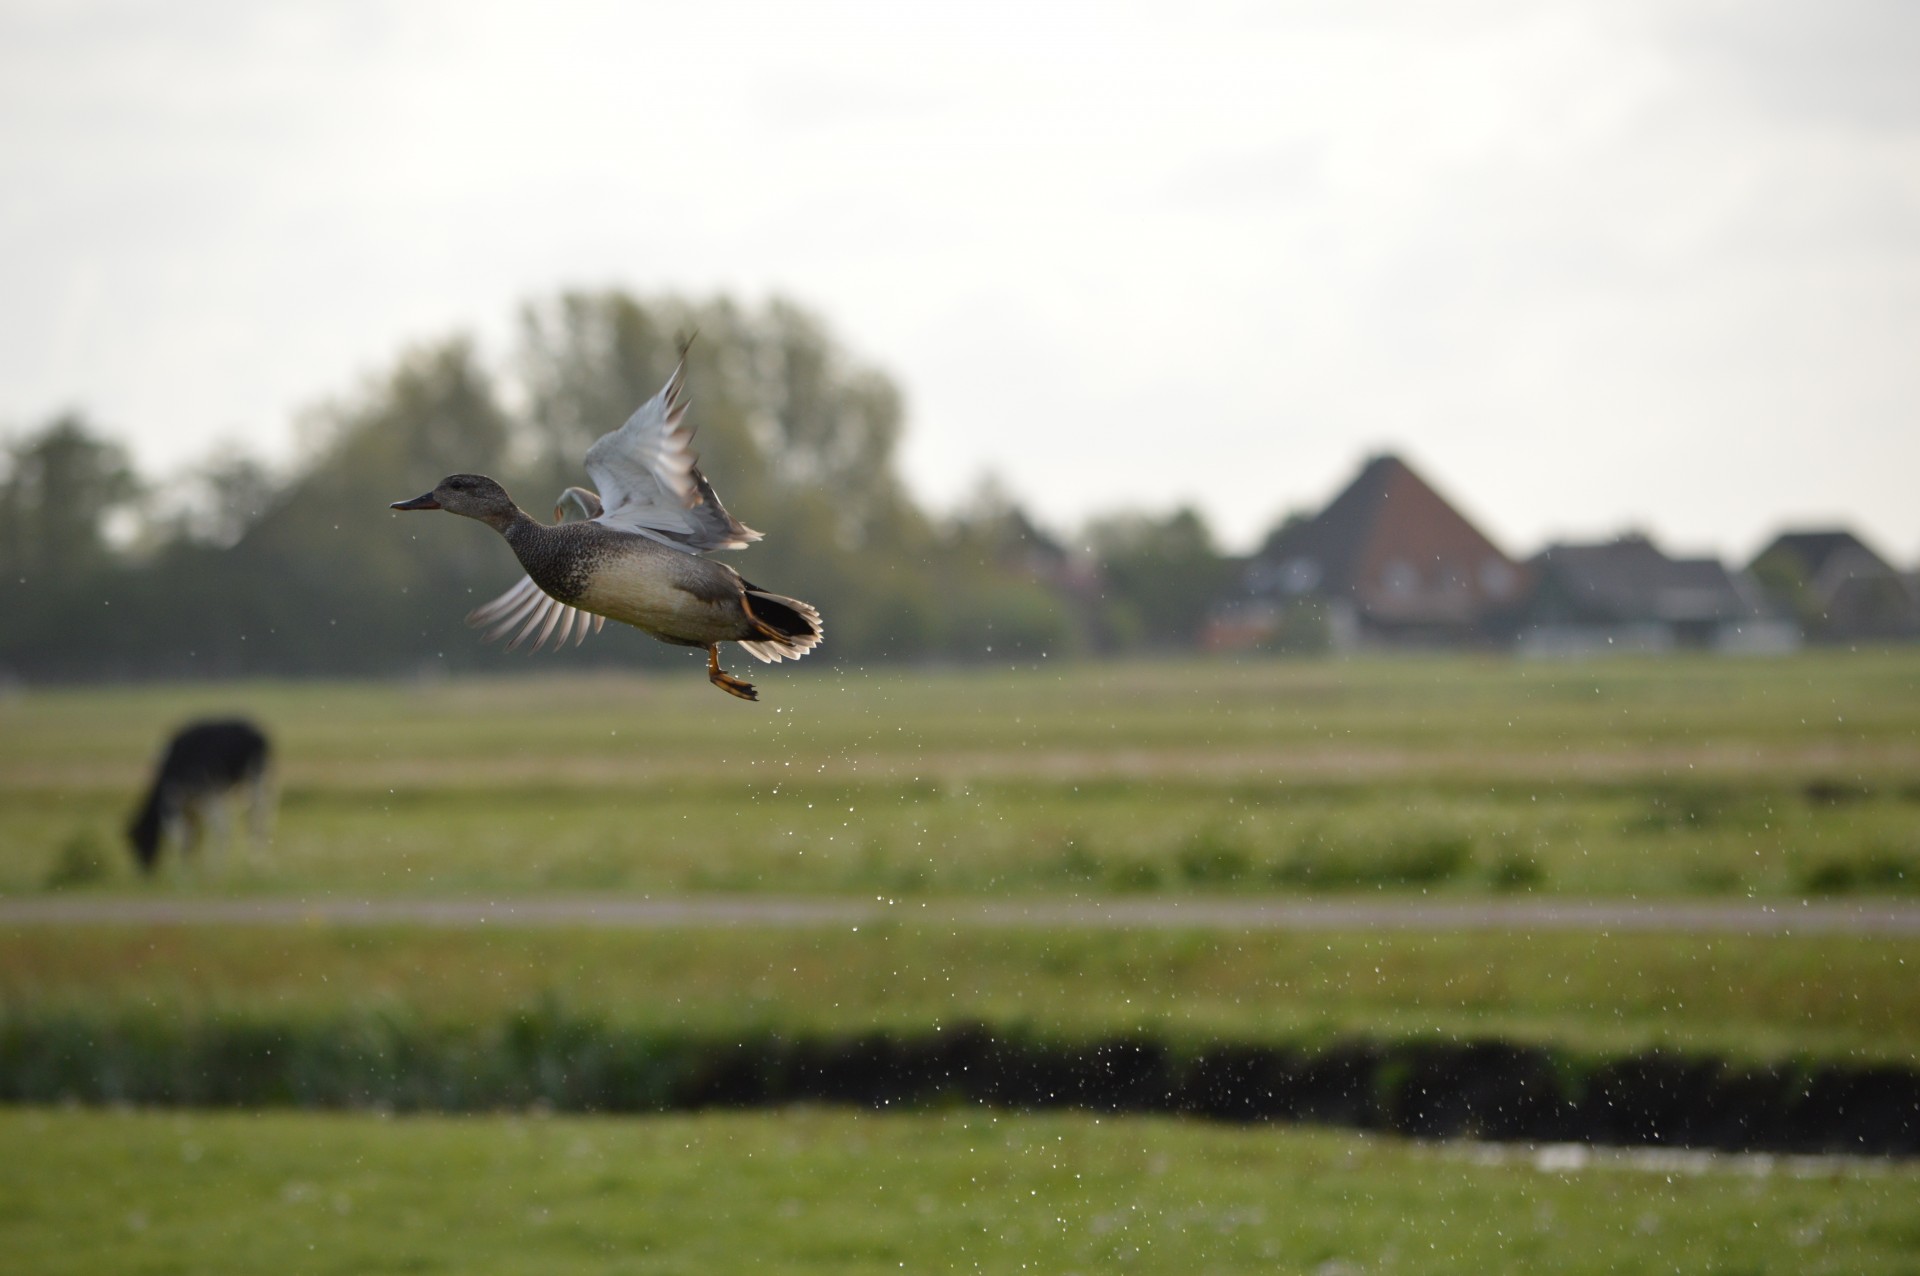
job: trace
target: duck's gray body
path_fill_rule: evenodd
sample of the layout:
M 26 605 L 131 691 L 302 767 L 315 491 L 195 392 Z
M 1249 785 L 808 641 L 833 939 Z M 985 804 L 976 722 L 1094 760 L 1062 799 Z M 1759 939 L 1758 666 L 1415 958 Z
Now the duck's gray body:
M 563 493 L 554 524 L 540 523 L 518 507 L 497 482 L 482 475 L 451 474 L 431 492 L 392 507 L 405 510 L 442 509 L 484 522 L 502 534 L 526 571 L 524 580 L 468 617 L 493 639 L 518 629 L 511 648 L 537 632 L 536 651 L 557 631 L 562 645 L 577 629 L 580 641 L 605 618 L 632 625 L 670 644 L 707 648 L 709 680 L 739 698 L 757 699 L 753 686 L 719 669 L 717 643 L 733 640 L 762 662 L 798 658 L 818 644 L 823 633 L 819 613 L 807 603 L 759 589 L 729 566 L 700 556 L 707 550 L 743 548 L 761 535 L 729 515 L 694 460 L 681 390 L 684 367 L 683 361 L 657 395 L 589 450 L 585 464 L 599 491 L 571 487 Z M 559 521 L 571 509 L 577 521 Z
M 702 648 L 721 641 L 765 641 L 765 624 L 749 611 L 753 596 L 795 611 L 807 605 L 756 589 L 728 565 L 674 549 L 649 538 L 588 522 L 542 524 L 523 514 L 502 533 L 531 579 L 548 596 L 575 608 L 637 627 L 666 642 Z

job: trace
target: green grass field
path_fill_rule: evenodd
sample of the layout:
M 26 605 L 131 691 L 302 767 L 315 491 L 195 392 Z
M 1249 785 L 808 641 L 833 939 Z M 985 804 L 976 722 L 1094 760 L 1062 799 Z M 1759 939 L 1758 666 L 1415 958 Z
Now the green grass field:
M 1920 650 L 1752 660 L 1698 658 L 1569 665 L 1464 658 L 1063 666 L 1001 671 L 780 670 L 759 706 L 727 701 L 695 674 L 368 685 L 259 685 L 30 691 L 0 701 L 0 891 L 137 888 L 119 833 L 165 731 L 193 714 L 245 710 L 267 724 L 280 749 L 283 800 L 273 849 L 215 872 L 168 872 L 158 889 L 195 893 L 408 895 L 598 891 L 839 893 L 905 895 L 1538 891 L 1563 895 L 1722 896 L 1913 892 L 1920 879 Z
M 421 1047 L 485 1073 L 528 1023 L 723 1042 L 765 1034 L 921 1033 L 951 1025 L 1064 1042 L 1134 1037 L 1189 1050 L 1225 1043 L 1508 1040 L 1596 1058 L 1656 1050 L 1743 1062 L 1911 1066 L 1920 1051 L 1920 942 L 1862 937 L 1016 930 L 914 923 L 914 908 L 944 897 L 1385 894 L 1763 898 L 1911 893 L 1920 870 L 1920 652 L 1549 665 L 1475 659 L 1083 665 L 992 671 L 770 670 L 759 706 L 722 698 L 690 667 L 683 676 L 22 691 L 0 699 L 0 893 L 406 897 L 717 891 L 887 897 L 902 920 L 852 928 L 671 930 L 23 926 L 0 932 L 0 1046 L 134 1075 L 240 1051 L 299 1050 L 308 1062 Z M 956 1108 L 888 1116 L 803 1109 L 633 1118 L 0 1110 L 0 1266 L 59 1271 L 928 1271 L 1920 1271 L 1913 1166 L 1880 1162 L 1842 1170 L 1768 1158 L 1561 1159 L 1293 1128 Z M 165 731 L 188 717 L 236 710 L 258 717 L 276 738 L 283 800 L 271 849 L 143 882 L 132 873 L 119 832 Z
M 887 1117 L 800 1109 L 769 1113 L 646 1118 L 409 1117 L 0 1110 L 0 1217 L 10 1269 L 40 1273 L 619 1272 L 639 1273 L 984 1271 L 991 1272 L 1554 1272 L 1912 1273 L 1920 1243 L 1920 1169 L 1876 1164 L 1847 1169 L 1788 1160 L 1603 1153 L 1583 1162 L 1555 1152 L 1499 1154 L 1332 1132 L 1069 1115 L 1013 1118 L 978 1111 Z
M 947 930 L 902 924 L 849 930 L 546 931 L 336 928 L 26 928 L 0 936 L 0 1022 L 69 1014 L 96 1024 L 151 1017 L 176 1025 L 216 1016 L 331 1031 L 334 1024 L 495 1024 L 546 1008 L 634 1029 L 745 1037 L 764 1032 L 911 1033 L 975 1023 L 1023 1036 L 1090 1040 L 1131 1034 L 1189 1048 L 1216 1042 L 1308 1043 L 1355 1037 L 1439 1040 L 1502 1039 L 1595 1054 L 1665 1049 L 1752 1061 L 1913 1062 L 1920 1051 L 1920 942 L 1844 937 L 1772 938 L 1554 934 L 1257 933 Z

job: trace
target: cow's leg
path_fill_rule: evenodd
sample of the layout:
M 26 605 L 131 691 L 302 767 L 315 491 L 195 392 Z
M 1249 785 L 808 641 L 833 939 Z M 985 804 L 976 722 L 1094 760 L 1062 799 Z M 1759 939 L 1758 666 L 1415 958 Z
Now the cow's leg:
M 265 767 L 254 773 L 248 789 L 248 818 L 250 838 L 250 850 L 258 850 L 270 844 L 277 795 L 273 777 Z

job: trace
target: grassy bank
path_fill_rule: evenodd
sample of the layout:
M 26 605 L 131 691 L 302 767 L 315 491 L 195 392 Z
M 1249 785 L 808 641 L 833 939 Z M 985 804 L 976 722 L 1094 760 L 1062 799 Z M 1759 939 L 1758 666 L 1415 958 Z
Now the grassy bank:
M 239 928 L 25 928 L 0 938 L 0 1101 L 472 1111 L 545 1106 L 566 1111 L 629 1112 L 825 1101 L 872 1107 L 968 1104 L 1312 1120 L 1407 1133 L 1714 1147 L 1904 1153 L 1920 1150 L 1920 1000 L 1909 969 L 1920 943 L 1839 936 L 1779 938 L 1653 936 L 1020 931 L 884 923 L 769 932 Z
M 1571 1273 L 1658 1270 L 1829 1273 L 1911 1272 L 1920 1234 L 1911 1205 L 1919 1180 L 1909 1167 L 1843 1172 L 1756 1160 L 1500 1158 L 1332 1132 L 1198 1126 L 1173 1120 L 1047 1116 L 1014 1121 L 971 1111 L 906 1117 L 807 1111 L 635 1119 L 407 1118 L 57 1112 L 0 1110 L 0 1181 L 10 1262 L 32 1272 L 618 1272 L 991 1270 L 1197 1272 L 1476 1272 L 1530 1268 Z
M 1914 891 L 1920 877 L 1920 651 L 1748 661 L 1700 658 L 1571 665 L 1464 659 L 1065 666 L 1005 671 L 805 670 L 782 677 L 761 706 L 728 703 L 695 675 L 377 685 L 259 685 L 34 691 L 0 701 L 0 891 L 134 888 L 118 831 L 164 731 L 192 714 L 245 710 L 268 724 L 280 751 L 284 799 L 274 848 L 216 873 L 170 873 L 161 886 L 179 891 L 422 894 L 603 890 L 929 894 L 1388 891 L 1761 896 Z

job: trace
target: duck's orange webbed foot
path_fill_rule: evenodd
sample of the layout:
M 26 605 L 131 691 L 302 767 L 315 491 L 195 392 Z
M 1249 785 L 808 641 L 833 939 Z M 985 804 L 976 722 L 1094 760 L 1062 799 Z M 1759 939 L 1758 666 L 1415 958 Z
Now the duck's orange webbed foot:
M 718 647 L 716 643 L 707 648 L 709 656 L 709 679 L 716 686 L 734 696 L 750 701 L 757 701 L 757 691 L 753 685 L 722 670 L 719 665 Z

